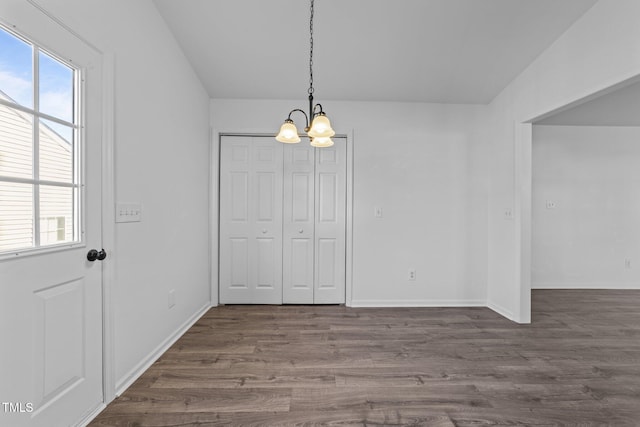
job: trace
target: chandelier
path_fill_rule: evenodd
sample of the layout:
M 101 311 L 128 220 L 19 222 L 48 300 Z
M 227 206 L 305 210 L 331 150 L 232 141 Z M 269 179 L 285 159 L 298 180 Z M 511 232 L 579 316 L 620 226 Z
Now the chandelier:
M 309 25 L 310 39 L 309 68 L 310 77 L 308 93 L 309 107 L 309 115 L 301 109 L 293 109 L 281 127 L 276 140 L 283 143 L 299 143 L 301 140 L 299 136 L 297 128 L 290 116 L 295 112 L 301 112 L 305 117 L 305 131 L 310 140 L 310 145 L 316 147 L 331 147 L 334 143 L 331 137 L 335 135 L 335 131 L 331 127 L 330 122 L 324 112 L 321 104 L 313 104 L 313 96 L 314 92 L 313 83 L 313 49 L 314 43 L 313 34 L 314 0 L 310 0 L 310 21 Z

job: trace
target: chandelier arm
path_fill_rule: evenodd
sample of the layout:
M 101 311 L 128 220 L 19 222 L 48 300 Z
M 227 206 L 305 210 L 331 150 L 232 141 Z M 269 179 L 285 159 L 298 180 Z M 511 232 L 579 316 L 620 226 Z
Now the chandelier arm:
M 319 115 L 324 114 L 323 108 L 321 104 L 319 103 L 318 103 L 314 106 L 313 107 L 311 115 L 312 119 L 316 116 Z M 320 111 L 316 113 L 316 109 L 318 108 L 318 106 Z
M 309 117 L 306 112 L 300 109 L 294 109 L 289 113 L 287 121 L 288 120 L 291 120 L 291 115 L 295 112 L 301 112 L 305 117 L 305 132 L 309 127 Z

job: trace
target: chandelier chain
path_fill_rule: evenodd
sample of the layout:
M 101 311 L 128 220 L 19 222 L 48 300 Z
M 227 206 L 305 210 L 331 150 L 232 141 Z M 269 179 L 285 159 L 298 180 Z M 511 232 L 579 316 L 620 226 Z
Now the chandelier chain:
M 313 25 L 314 17 L 314 0 L 310 0 L 309 37 L 309 86 L 308 90 L 309 114 L 301 109 L 295 109 L 290 111 L 288 117 L 282 125 L 279 132 L 276 136 L 276 140 L 283 143 L 296 143 L 300 142 L 300 136 L 298 130 L 290 116 L 295 112 L 299 112 L 305 116 L 305 131 L 312 147 L 318 148 L 334 146 L 334 142 L 331 138 L 335 133 L 320 103 L 314 104 L 313 69 L 314 37 L 314 29 Z
M 309 25 L 310 35 L 310 56 L 309 60 L 310 82 L 309 80 L 310 85 L 308 91 L 309 94 L 312 95 L 314 91 L 313 84 L 313 52 L 314 46 L 313 29 L 314 7 L 314 0 L 310 0 L 310 21 Z

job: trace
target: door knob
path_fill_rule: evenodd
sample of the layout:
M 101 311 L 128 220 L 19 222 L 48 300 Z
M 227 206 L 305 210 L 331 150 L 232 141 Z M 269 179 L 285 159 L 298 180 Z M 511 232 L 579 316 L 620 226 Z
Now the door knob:
M 96 260 L 100 260 L 100 261 L 104 260 L 107 256 L 106 250 L 102 249 L 99 251 L 95 250 L 97 249 L 92 249 L 88 251 L 87 256 L 87 260 L 92 262 Z

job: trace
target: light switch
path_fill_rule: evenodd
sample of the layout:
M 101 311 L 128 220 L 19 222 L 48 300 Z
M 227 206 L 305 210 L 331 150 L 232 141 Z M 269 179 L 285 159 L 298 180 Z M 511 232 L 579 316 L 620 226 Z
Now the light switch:
M 127 203 L 117 203 L 116 208 L 116 223 L 133 222 L 141 222 L 141 210 L 142 212 L 141 204 Z
M 382 216 L 382 208 L 380 207 L 375 207 L 374 210 L 374 216 L 377 218 L 381 218 Z

